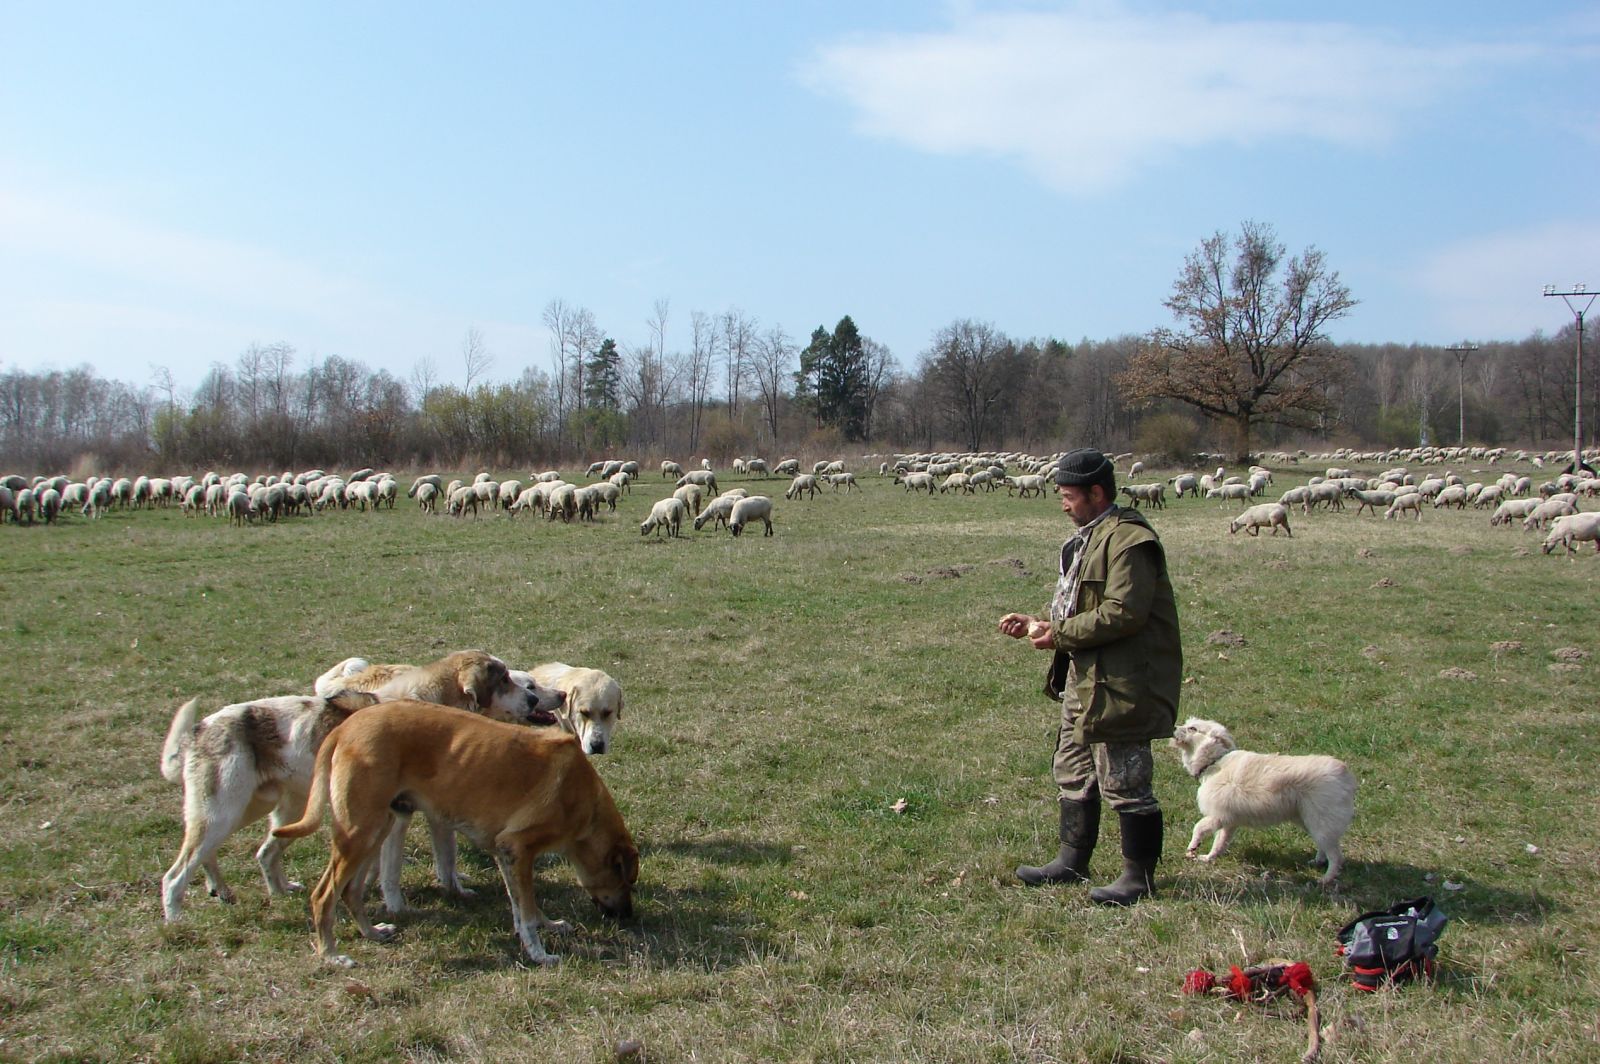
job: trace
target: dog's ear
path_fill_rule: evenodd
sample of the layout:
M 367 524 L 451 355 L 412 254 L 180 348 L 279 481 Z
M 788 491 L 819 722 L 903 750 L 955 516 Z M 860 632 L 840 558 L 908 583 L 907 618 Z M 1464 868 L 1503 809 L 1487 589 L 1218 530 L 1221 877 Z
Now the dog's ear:
M 633 846 L 619 845 L 613 850 L 611 863 L 614 870 L 622 881 L 632 885 L 637 882 L 639 870 L 639 851 Z
M 346 689 L 342 689 L 325 699 L 331 707 L 346 714 L 352 713 L 375 704 L 379 701 L 377 696 L 371 693 Z
M 490 708 L 495 692 L 510 681 L 509 670 L 499 659 L 490 658 L 486 660 L 476 660 L 466 670 L 461 680 L 463 689 L 481 709 L 486 710 Z

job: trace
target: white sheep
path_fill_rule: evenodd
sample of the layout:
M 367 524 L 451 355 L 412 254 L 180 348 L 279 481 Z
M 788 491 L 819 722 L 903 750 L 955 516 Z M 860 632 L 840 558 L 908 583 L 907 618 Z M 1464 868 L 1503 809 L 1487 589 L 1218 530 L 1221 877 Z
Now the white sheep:
M 647 535 L 654 529 L 658 534 L 661 529 L 665 528 L 669 538 L 681 536 L 681 527 L 686 513 L 683 501 L 675 497 L 669 497 L 656 502 L 653 506 L 647 518 L 641 525 L 641 535 Z
M 1466 488 L 1460 485 L 1449 485 L 1435 495 L 1432 501 L 1433 508 L 1446 507 L 1455 507 L 1459 509 L 1465 509 L 1468 501 L 1468 494 Z
M 1371 509 L 1376 517 L 1379 506 L 1387 508 L 1396 498 L 1396 491 L 1384 489 L 1370 490 L 1355 489 L 1351 494 L 1358 502 L 1357 517 L 1365 509 Z
M 1186 494 L 1199 495 L 1199 478 L 1195 474 L 1185 473 L 1176 476 L 1169 481 L 1175 489 L 1176 497 L 1182 499 Z
M 769 497 L 756 495 L 747 497 L 736 502 L 728 519 L 728 526 L 732 535 L 736 537 L 740 535 L 745 525 L 753 520 L 761 520 L 765 527 L 764 536 L 774 535 L 772 521 L 773 504 Z
M 1565 547 L 1570 557 L 1576 554 L 1576 543 L 1587 541 L 1595 544 L 1596 553 L 1600 553 L 1600 512 L 1587 512 L 1557 517 L 1553 520 L 1542 548 L 1543 553 L 1548 554 L 1558 547 Z
M 842 486 L 848 491 L 858 490 L 858 485 L 854 474 L 850 472 L 828 474 L 826 477 L 836 493 Z
M 684 471 L 681 465 L 674 461 L 664 459 L 661 463 L 661 472 L 664 479 L 676 479 L 680 478 L 684 475 Z
M 1531 499 L 1509 499 L 1501 503 L 1490 517 L 1490 525 L 1494 526 L 1502 524 L 1509 526 L 1513 520 L 1525 518 L 1541 502 Z
M 794 477 L 790 485 L 783 495 L 787 499 L 797 499 L 804 493 L 808 493 L 808 497 L 813 499 L 818 489 L 818 479 L 816 474 L 799 474 Z
M 1043 497 L 1046 493 L 1044 476 L 1037 474 L 1026 474 L 1017 476 L 1007 476 L 1001 479 L 1008 488 L 1008 494 L 1016 494 L 1022 497 L 1033 495 Z
M 1207 493 L 1207 497 L 1225 500 L 1236 500 L 1247 503 L 1249 496 L 1249 487 L 1244 484 L 1224 484 L 1211 488 Z
M 675 489 L 673 493 L 673 497 L 680 499 L 691 514 L 698 515 L 703 507 L 704 499 L 704 492 L 699 484 L 687 483 Z
M 1535 506 L 1524 519 L 1523 526 L 1525 530 L 1537 530 L 1558 517 L 1572 515 L 1578 512 L 1575 505 L 1566 499 L 1550 499 Z
M 1421 520 L 1421 505 L 1423 497 L 1419 492 L 1409 492 L 1396 497 L 1384 514 L 1385 519 L 1396 519 L 1408 511 L 1414 512 L 1417 521 Z
M 1292 539 L 1292 533 L 1288 521 L 1288 507 L 1279 503 L 1263 503 L 1248 508 L 1229 523 L 1230 535 L 1243 528 L 1253 537 L 1259 536 L 1259 527 L 1271 527 L 1273 537 L 1280 526 Z
M 700 531 L 707 523 L 711 523 L 714 528 L 726 525 L 733 508 L 741 497 L 725 494 L 709 502 L 693 520 L 694 531 Z
M 1121 493 L 1126 494 L 1135 508 L 1142 502 L 1151 503 L 1155 509 L 1165 509 L 1164 497 L 1166 484 L 1159 482 L 1150 484 L 1138 485 L 1124 485 L 1119 489 Z
M 895 482 L 904 484 L 907 493 L 914 493 L 926 489 L 931 497 L 937 487 L 933 473 L 928 472 L 914 472 L 896 476 Z

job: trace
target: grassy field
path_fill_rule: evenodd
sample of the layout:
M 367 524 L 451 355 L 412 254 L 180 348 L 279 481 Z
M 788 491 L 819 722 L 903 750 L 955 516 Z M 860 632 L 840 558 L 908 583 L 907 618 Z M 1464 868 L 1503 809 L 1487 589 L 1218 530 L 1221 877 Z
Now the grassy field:
M 700 533 L 675 541 L 640 537 L 637 524 L 666 487 L 648 477 L 595 525 L 395 513 L 339 513 L 243 529 L 166 510 L 0 531 L 5 686 L 0 715 L 0 1060 L 612 1060 L 618 1040 L 637 1039 L 649 1061 L 1224 1061 L 1297 1059 L 1306 1031 L 1293 1007 L 1251 1008 L 1179 994 L 1185 972 L 1281 956 L 1310 961 L 1323 987 L 1328 1061 L 1600 1060 L 1600 922 L 1595 909 L 1600 559 L 1542 557 L 1535 534 L 1489 527 L 1484 512 L 1427 512 L 1420 523 L 1321 513 L 1293 517 L 1294 539 L 1227 535 L 1236 504 L 1183 500 L 1152 516 L 1172 566 L 1187 652 L 1183 713 L 1225 721 L 1246 748 L 1338 755 L 1362 780 L 1342 890 L 1324 894 L 1304 864 L 1313 847 L 1298 828 L 1246 831 L 1214 866 L 1183 861 L 1196 787 L 1162 743 L 1155 782 L 1169 825 L 1157 899 L 1125 912 L 1091 907 L 1082 888 L 1025 889 L 1010 869 L 1054 854 L 1055 811 L 1047 772 L 1057 709 L 1039 694 L 1046 656 L 995 632 L 1001 613 L 1043 609 L 1066 522 L 1051 499 L 912 496 L 873 476 L 859 493 L 777 504 L 775 537 Z M 308 689 L 311 679 L 344 656 L 419 662 L 481 646 L 520 666 L 555 659 L 609 670 L 629 699 L 613 752 L 596 761 L 644 852 L 635 922 L 602 921 L 560 862 L 540 866 L 543 905 L 575 928 L 546 944 L 566 959 L 553 971 L 524 967 L 492 862 L 464 848 L 474 899 L 444 897 L 432 884 L 424 832 L 414 827 L 405 883 L 414 906 L 393 944 L 364 943 L 342 919 L 338 940 L 361 965 L 346 973 L 315 963 L 302 900 L 269 905 L 251 854 L 262 827 L 244 830 L 222 854 L 239 903 L 220 906 L 196 883 L 183 924 L 161 923 L 158 885 L 180 842 L 180 794 L 157 771 L 162 738 L 175 707 L 195 695 L 205 707 Z M 1359 996 L 1339 980 L 1333 932 L 1359 912 L 1427 893 L 1449 913 L 1437 985 Z M 290 848 L 290 875 L 313 882 L 326 858 L 325 836 Z M 1104 882 L 1119 866 L 1110 816 L 1094 866 Z

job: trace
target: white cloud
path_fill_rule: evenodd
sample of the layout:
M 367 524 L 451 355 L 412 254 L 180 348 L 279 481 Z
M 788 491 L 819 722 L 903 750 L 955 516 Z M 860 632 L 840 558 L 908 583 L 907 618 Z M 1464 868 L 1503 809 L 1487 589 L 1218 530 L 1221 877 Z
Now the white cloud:
M 1484 64 L 1528 57 L 1523 46 L 1452 45 L 1434 38 L 1411 45 L 1374 32 L 1332 23 L 1226 22 L 1189 14 L 1141 14 L 1098 3 L 1065 11 L 959 15 L 948 31 L 861 37 L 824 46 L 801 67 L 801 79 L 815 91 L 842 99 L 855 109 L 859 130 L 939 154 L 987 153 L 1016 160 L 1049 184 L 1073 193 L 1097 193 L 1172 152 L 1206 146 L 1250 145 L 1269 138 L 1304 137 L 1345 145 L 1378 144 L 1398 133 L 1405 110 L 1420 106 Z
M 1600 223 L 1555 221 L 1522 229 L 1475 236 L 1450 243 L 1429 254 L 1418 271 L 1419 285 L 1433 301 L 1433 314 L 1440 328 L 1466 338 L 1523 338 L 1538 328 L 1553 334 L 1572 322 L 1574 316 L 1562 300 L 1542 297 L 1546 284 L 1568 290 L 1581 283 L 1593 291 L 1600 290 L 1600 261 L 1594 253 L 1600 246 Z

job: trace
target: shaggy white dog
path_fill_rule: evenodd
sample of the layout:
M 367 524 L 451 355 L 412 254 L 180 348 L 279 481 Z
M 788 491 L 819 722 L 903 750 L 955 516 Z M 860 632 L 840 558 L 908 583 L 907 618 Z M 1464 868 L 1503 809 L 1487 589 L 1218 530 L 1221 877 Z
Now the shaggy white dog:
M 1196 799 L 1203 818 L 1196 824 L 1185 854 L 1194 858 L 1205 834 L 1216 832 L 1210 852 L 1197 858 L 1208 862 L 1223 853 L 1235 829 L 1246 826 L 1262 827 L 1290 821 L 1299 822 L 1318 845 L 1313 864 L 1328 864 L 1320 882 L 1326 886 L 1336 879 L 1343 865 L 1339 842 L 1353 820 L 1357 779 L 1342 761 L 1328 756 L 1265 754 L 1239 750 L 1229 731 L 1220 723 L 1192 717 L 1176 728 L 1170 743 L 1180 752 L 1185 770 L 1202 782 Z

